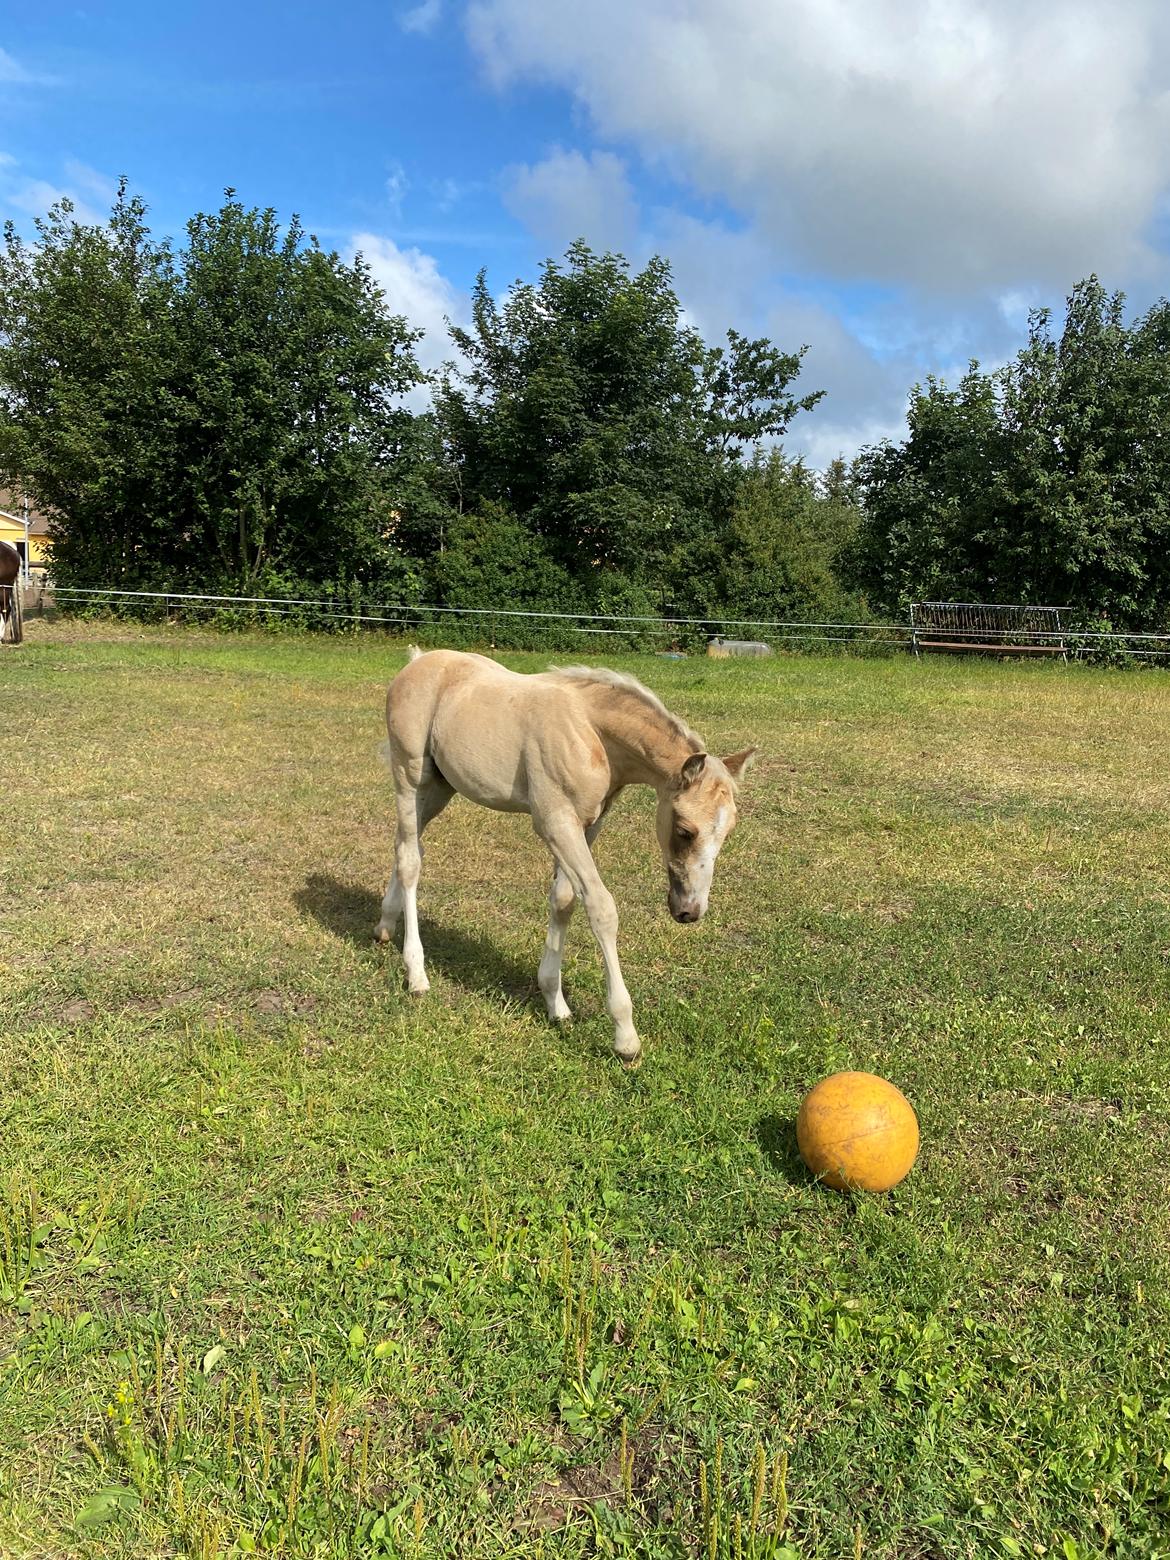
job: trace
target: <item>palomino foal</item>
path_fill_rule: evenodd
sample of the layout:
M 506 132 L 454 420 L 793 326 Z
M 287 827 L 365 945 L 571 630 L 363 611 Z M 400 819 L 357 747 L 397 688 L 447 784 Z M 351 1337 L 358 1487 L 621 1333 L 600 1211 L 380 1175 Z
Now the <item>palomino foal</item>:
M 722 760 L 708 755 L 697 735 L 634 679 L 612 671 L 577 667 L 532 675 L 519 675 L 482 656 L 440 650 L 424 654 L 412 648 L 410 663 L 393 679 L 387 698 L 389 753 L 397 800 L 396 857 L 375 937 L 389 942 L 402 914 L 405 918 L 403 954 L 411 993 L 428 990 L 417 912 L 421 833 L 457 793 L 493 810 L 528 813 L 555 861 L 547 938 L 537 977 L 552 1020 L 565 1022 L 571 1015 L 560 984 L 564 941 L 575 901 L 580 897 L 604 959 L 608 1011 L 615 1025 L 614 1051 L 628 1067 L 639 1063 L 641 1048 L 617 954 L 618 913 L 590 852 L 606 813 L 623 787 L 648 784 L 658 792 L 656 830 L 668 876 L 670 913 L 680 922 L 698 922 L 706 911 L 716 856 L 736 820 L 736 782 L 756 750 L 749 748 Z

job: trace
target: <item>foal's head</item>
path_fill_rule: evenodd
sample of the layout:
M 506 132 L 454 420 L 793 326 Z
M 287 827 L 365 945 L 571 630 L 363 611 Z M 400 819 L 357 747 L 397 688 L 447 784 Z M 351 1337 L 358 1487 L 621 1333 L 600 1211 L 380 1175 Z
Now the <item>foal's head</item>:
M 688 757 L 674 783 L 660 792 L 655 824 L 669 879 L 668 903 L 672 916 L 679 922 L 697 922 L 706 913 L 716 857 L 736 821 L 736 783 L 757 750 L 751 747 L 722 760 L 701 752 Z

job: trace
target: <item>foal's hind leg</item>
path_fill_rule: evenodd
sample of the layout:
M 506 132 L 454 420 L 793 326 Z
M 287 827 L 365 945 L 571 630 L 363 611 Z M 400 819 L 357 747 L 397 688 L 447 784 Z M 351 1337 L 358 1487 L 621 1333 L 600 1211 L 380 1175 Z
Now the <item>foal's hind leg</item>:
M 565 1022 L 573 1017 L 562 991 L 562 962 L 565 939 L 576 901 L 576 895 L 572 884 L 558 865 L 555 870 L 549 896 L 549 920 L 545 946 L 538 972 L 538 982 L 546 1002 L 549 1018 L 555 1022 Z
M 399 811 L 413 807 L 417 821 L 417 833 L 420 838 L 427 825 L 443 810 L 454 794 L 453 788 L 436 778 L 422 783 L 414 794 L 414 800 L 400 798 L 398 802 Z M 375 941 L 383 944 L 392 940 L 403 913 L 404 897 L 395 863 L 381 907 L 381 917 L 375 931 Z M 424 854 L 420 843 L 419 847 L 420 865 Z
M 382 906 L 382 915 L 375 935 L 379 942 L 389 942 L 401 914 L 405 917 L 403 955 L 411 994 L 423 994 L 429 989 L 418 926 L 417 889 L 422 864 L 421 835 L 429 823 L 442 811 L 454 794 L 453 789 L 428 766 L 428 773 L 415 785 L 410 784 L 409 766 L 395 767 L 395 776 L 398 822 L 396 841 L 395 865 Z

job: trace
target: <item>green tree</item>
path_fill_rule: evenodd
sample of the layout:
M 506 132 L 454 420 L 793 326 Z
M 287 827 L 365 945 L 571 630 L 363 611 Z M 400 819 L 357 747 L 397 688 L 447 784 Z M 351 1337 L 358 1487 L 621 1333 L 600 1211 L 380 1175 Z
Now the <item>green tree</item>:
M 865 451 L 857 463 L 865 518 L 845 559 L 847 576 L 887 609 L 899 610 L 916 598 L 1001 600 L 1067 605 L 1125 627 L 1161 627 L 1170 619 L 1170 307 L 1164 301 L 1127 325 L 1122 294 L 1109 295 L 1094 276 L 1079 284 L 1069 296 L 1059 336 L 1047 309 L 1033 312 L 1026 346 L 995 376 L 973 367 L 955 390 L 933 379 L 910 396 L 907 438 Z
M 788 386 L 798 377 L 806 347 L 795 353 L 782 353 L 764 338 L 749 339 L 730 328 L 727 333 L 728 346 L 709 348 L 704 366 L 705 418 L 710 442 L 724 459 L 737 459 L 766 439 L 780 439 L 799 410 L 811 410 L 825 394 L 818 390 L 798 399 L 788 394 Z
M 170 249 L 150 240 L 142 204 L 121 182 L 108 223 L 94 227 L 77 221 L 67 200 L 36 222 L 36 241 L 27 245 L 7 223 L 0 252 L 0 472 L 18 481 L 50 518 L 58 581 L 132 582 L 149 576 L 167 539 L 166 485 L 174 434 L 167 378 L 173 358 L 172 312 L 178 283 Z
M 37 243 L 26 245 L 8 225 L 0 262 L 0 470 L 21 483 L 52 517 L 55 574 L 60 582 L 244 587 L 362 579 L 400 581 L 407 569 L 393 536 L 422 451 L 401 396 L 422 378 L 412 349 L 418 334 L 386 309 L 384 297 L 361 258 L 349 265 L 306 238 L 295 220 L 283 234 L 272 212 L 245 209 L 229 192 L 219 213 L 192 218 L 181 253 L 150 240 L 144 206 L 122 183 L 107 224 L 79 224 L 65 202 L 37 225 Z
M 472 328 L 451 330 L 466 366 L 448 378 L 438 398 L 438 415 L 463 502 L 471 508 L 488 499 L 506 503 L 588 595 L 616 575 L 670 592 L 687 549 L 698 537 L 724 524 L 733 502 L 742 450 L 762 437 L 780 434 L 796 413 L 818 397 L 791 398 L 787 387 L 799 369 L 800 354 L 782 354 L 765 341 L 750 341 L 731 331 L 726 349 L 711 349 L 683 322 L 666 261 L 656 257 L 635 275 L 620 255 L 596 255 L 580 241 L 570 247 L 564 262 L 547 261 L 536 284 L 518 284 L 497 304 L 481 272 L 473 295 Z
M 1006 485 L 1008 502 L 997 566 L 1022 598 L 1066 603 L 1130 624 L 1162 620 L 1170 604 L 1166 594 L 1167 503 L 1165 441 L 1167 430 L 1166 376 L 1170 363 L 1159 324 L 1165 305 L 1127 327 L 1122 294 L 1109 295 L 1095 277 L 1079 284 L 1069 298 L 1060 337 L 1052 336 L 1050 312 L 1038 309 L 1031 318 L 1028 344 L 1002 375 L 1002 418 L 1014 458 Z
M 840 557 L 844 578 L 887 611 L 904 612 L 913 599 L 986 599 L 993 589 L 1011 589 L 996 578 L 991 560 L 998 549 L 1003 513 L 1001 493 L 1005 446 L 996 381 L 973 364 L 954 390 L 932 377 L 912 392 L 907 413 L 908 435 L 900 445 L 889 441 L 862 452 L 857 463 L 857 480 L 863 500 L 863 519 Z
M 396 499 L 413 451 L 412 421 L 401 396 L 423 379 L 412 350 L 418 334 L 386 310 L 383 295 L 360 256 L 350 265 L 306 238 L 295 218 L 283 235 L 272 210 L 247 209 L 229 193 L 219 213 L 195 216 L 188 225 L 175 310 L 176 366 L 172 387 L 179 413 L 177 455 L 183 471 L 181 533 L 197 554 L 209 558 L 224 579 L 252 588 L 271 575 L 306 581 L 383 574 L 389 566 L 397 513 Z
M 859 514 L 840 468 L 822 479 L 801 461 L 789 459 L 779 450 L 757 454 L 745 468 L 725 534 L 710 545 L 705 567 L 696 571 L 696 582 L 702 582 L 691 605 L 696 612 L 749 620 L 855 621 L 863 609 L 860 600 L 843 589 L 838 578 L 838 557 L 858 526 Z
M 432 556 L 427 575 L 435 603 L 478 609 L 507 608 L 556 611 L 572 604 L 572 590 L 565 572 L 550 558 L 541 541 L 503 506 L 486 499 L 476 511 L 454 516 L 451 520 L 444 549 Z

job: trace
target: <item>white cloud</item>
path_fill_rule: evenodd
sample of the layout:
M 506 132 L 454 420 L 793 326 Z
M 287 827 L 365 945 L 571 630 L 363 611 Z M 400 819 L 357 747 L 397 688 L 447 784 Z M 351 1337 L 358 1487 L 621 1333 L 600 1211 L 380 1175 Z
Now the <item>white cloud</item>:
M 853 422 L 833 421 L 828 412 L 802 413 L 793 426 L 793 431 L 782 441 L 785 452 L 791 457 L 802 456 L 806 466 L 823 473 L 838 457 L 849 463 L 862 448 L 877 445 L 887 440 L 900 441 L 906 437 L 907 431 L 904 414 L 885 421 L 878 417 L 869 417 Z
M 450 176 L 440 180 L 432 181 L 431 188 L 437 210 L 445 215 L 453 210 L 463 196 L 468 186 Z
M 1042 299 L 1034 289 L 1014 289 L 1001 294 L 997 300 L 999 311 L 1005 321 L 1023 336 L 1026 332 L 1032 310 L 1042 304 Z
M 420 4 L 400 14 L 399 25 L 405 32 L 427 34 L 434 30 L 441 18 L 444 0 L 421 0 Z
M 650 214 L 641 247 L 643 259 L 657 253 L 670 260 L 675 288 L 691 324 L 710 342 L 722 342 L 729 327 L 750 335 L 762 326 L 762 318 L 774 295 L 774 257 L 756 232 L 731 229 L 669 208 L 657 208 Z
M 385 183 L 386 194 L 391 208 L 396 215 L 400 213 L 403 201 L 409 187 L 409 179 L 401 163 L 391 164 Z
M 112 204 L 117 192 L 117 181 L 75 158 L 67 158 L 64 164 L 64 170 L 71 186 L 84 191 L 107 205 Z
M 793 352 L 808 344 L 800 374 L 791 391 L 798 396 L 815 391 L 826 393 L 812 410 L 798 413 L 783 443 L 791 454 L 803 454 L 811 466 L 821 469 L 840 454 L 850 459 L 863 445 L 903 434 L 907 394 L 914 380 L 922 377 L 922 363 L 911 350 L 904 350 L 879 358 L 835 310 L 820 301 L 789 293 L 776 302 L 767 317 L 765 331 L 780 349 Z
M 1119 276 L 1148 273 L 1153 262 L 1145 237 L 1170 180 L 1170 17 L 1160 0 L 1116 0 L 1109 8 L 1077 0 L 789 0 L 691 0 L 684 8 L 669 0 L 475 0 L 468 12 L 469 39 L 498 85 L 526 79 L 563 86 L 585 107 L 600 134 L 639 148 L 647 159 L 747 215 L 789 264 L 843 277 L 914 283 L 937 290 L 1069 283 L 1091 270 Z
M 0 47 L 0 84 L 23 85 L 54 85 L 54 78 L 31 72 L 6 51 Z
M 466 324 L 469 316 L 469 302 L 466 295 L 443 276 L 434 257 L 416 248 L 401 249 L 391 238 L 362 232 L 352 239 L 352 248 L 364 256 L 375 279 L 384 290 L 390 310 L 404 316 L 411 327 L 423 329 L 424 336 L 415 349 L 423 369 L 433 371 L 457 355 L 445 325 L 448 318 L 458 324 Z M 411 393 L 408 401 L 417 411 L 429 404 L 430 392 L 424 387 Z
M 66 199 L 72 203 L 74 220 L 85 225 L 99 225 L 105 222 L 106 215 L 92 206 L 72 188 L 59 186 L 44 179 L 7 174 L 0 183 L 0 204 L 33 217 L 45 216 L 51 207 Z M 11 158 L 6 165 L 6 171 L 16 166 Z
M 897 289 L 858 301 L 848 289 L 802 287 L 778 275 L 775 252 L 756 230 L 737 229 L 665 208 L 651 211 L 633 254 L 640 265 L 654 252 L 668 256 L 684 316 L 709 342 L 721 344 L 730 326 L 749 336 L 765 336 L 786 353 L 809 347 L 791 391 L 797 398 L 814 391 L 826 392 L 813 410 L 797 414 L 783 443 L 818 469 L 840 454 L 850 459 L 863 445 L 904 434 L 907 399 L 912 386 L 933 371 L 954 382 L 976 356 L 988 370 L 1008 359 L 1023 342 L 1028 307 L 1043 300 L 1038 294 L 1000 299 L 916 299 Z
M 626 250 L 634 241 L 638 224 L 638 211 L 622 160 L 608 152 L 593 152 L 588 158 L 578 151 L 555 149 L 540 163 L 512 167 L 505 176 L 504 202 L 509 211 L 526 226 L 539 243 L 558 254 L 577 238 L 583 238 L 596 250 Z

